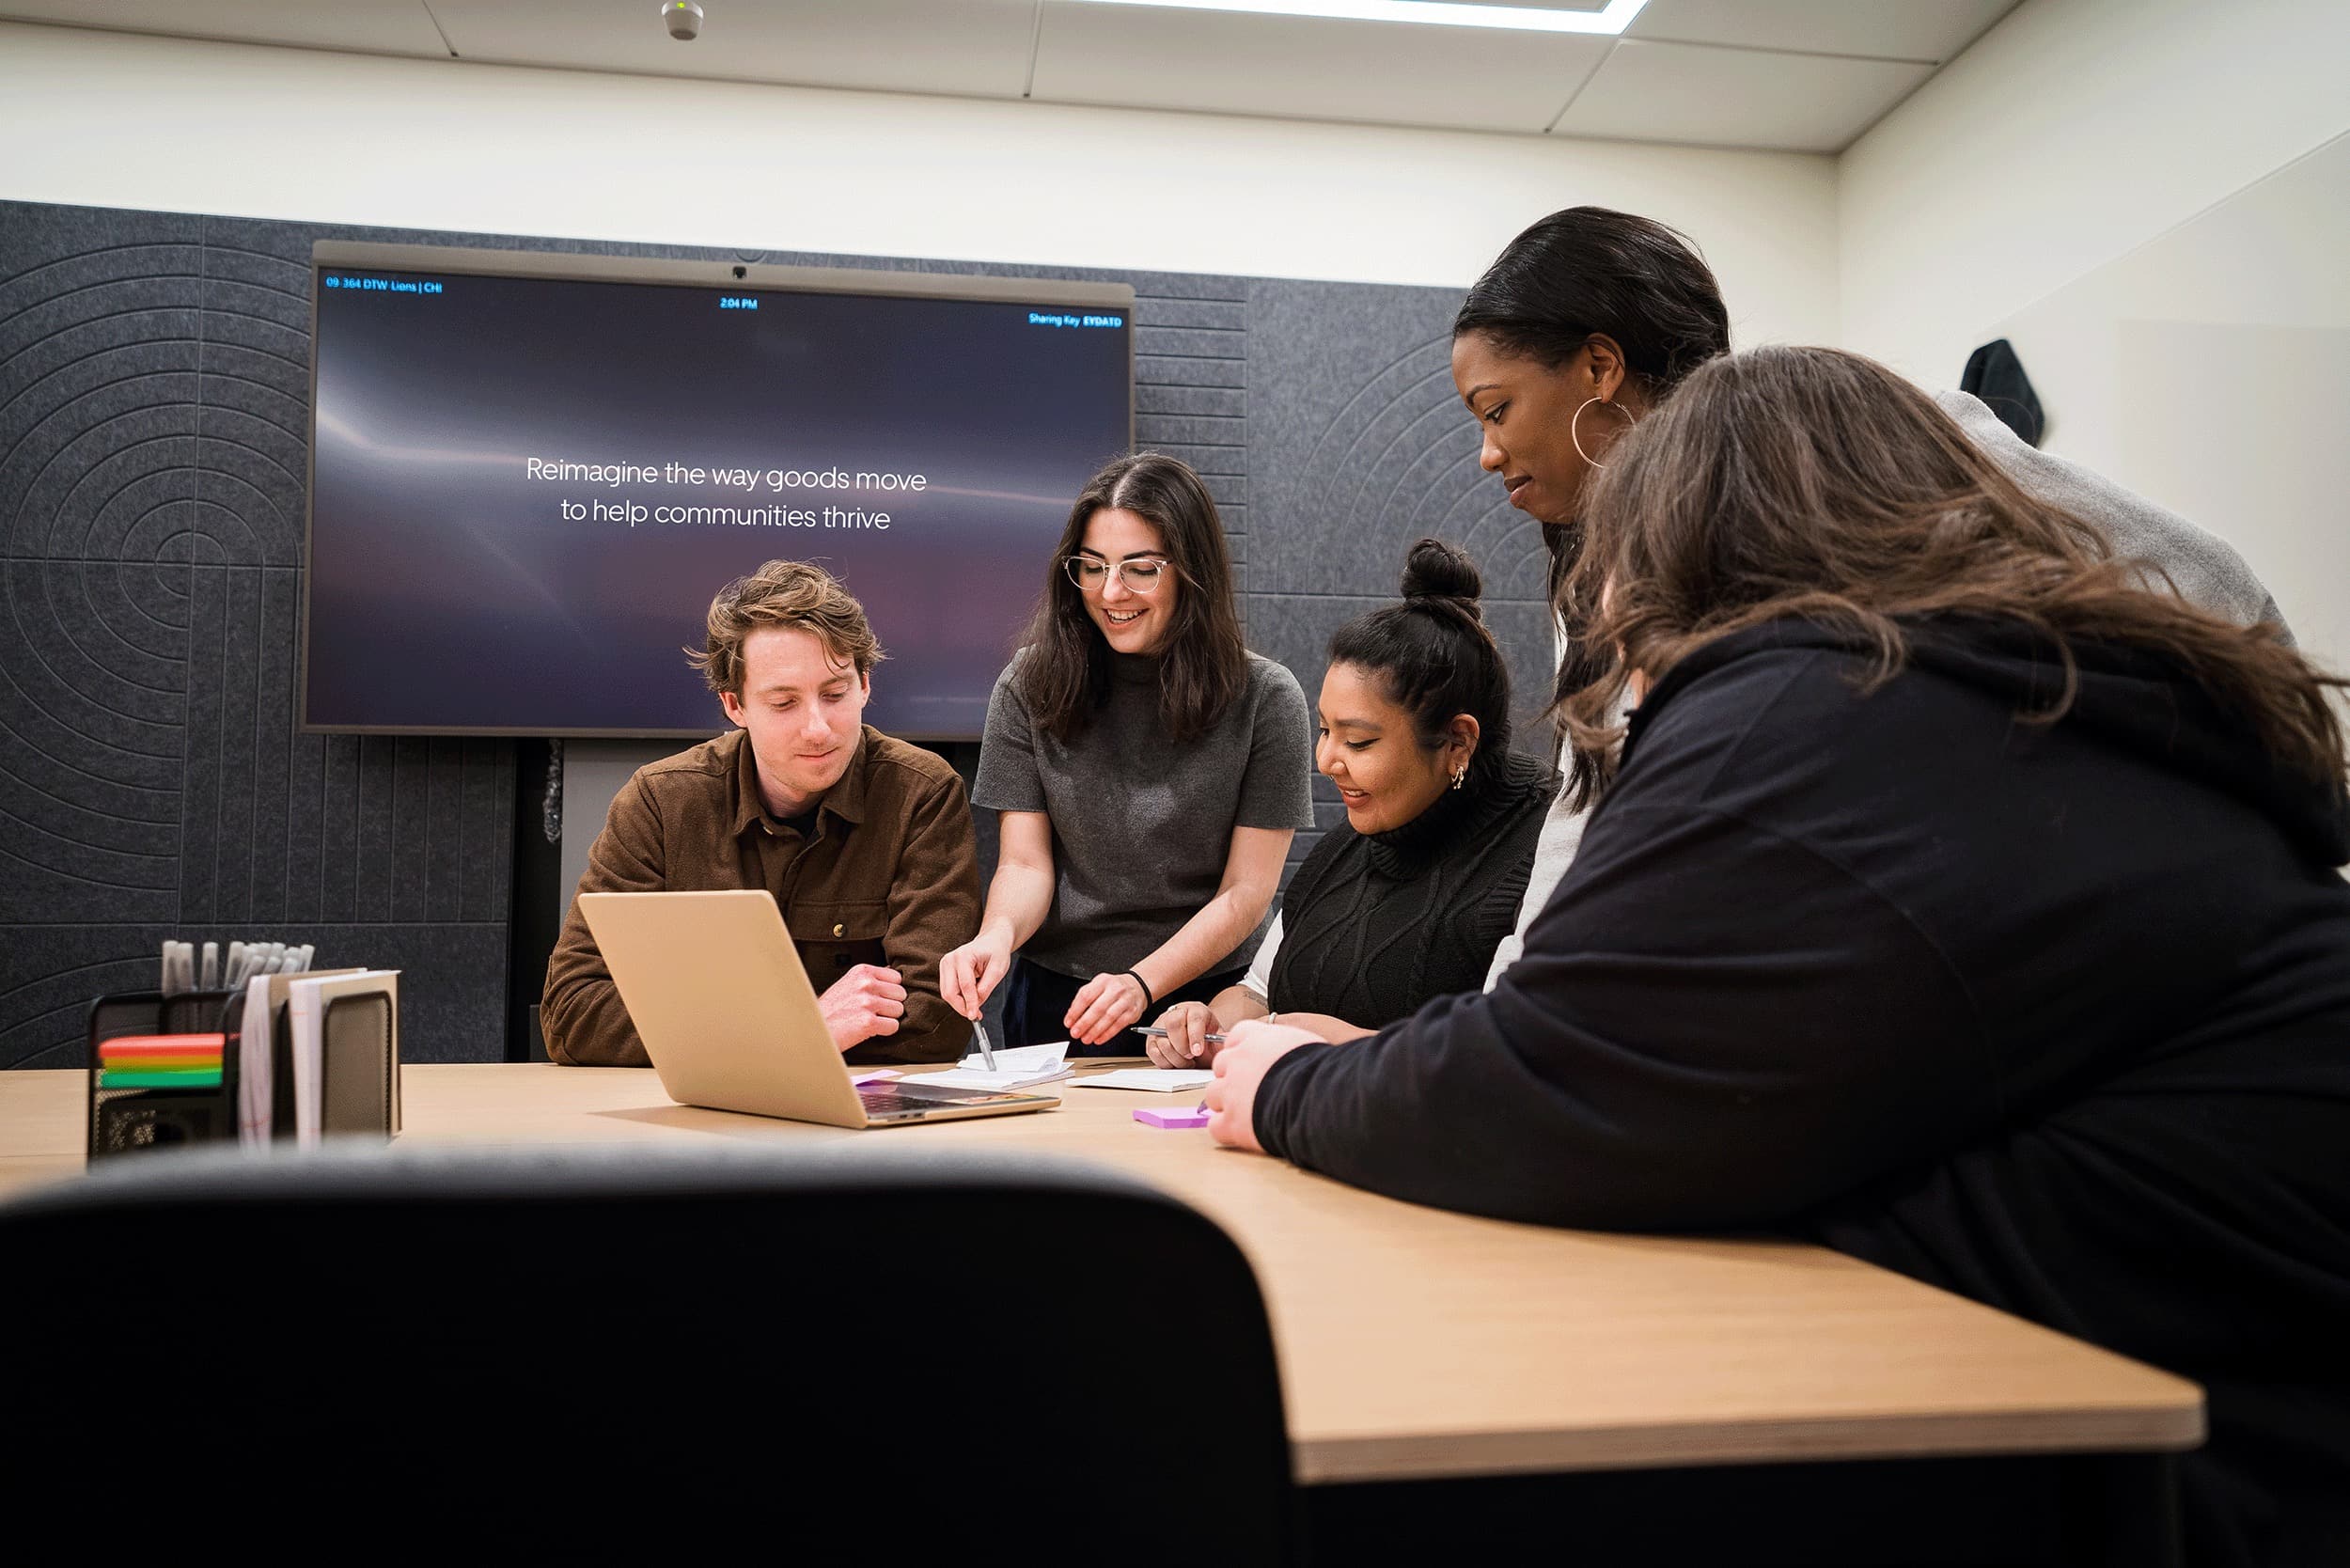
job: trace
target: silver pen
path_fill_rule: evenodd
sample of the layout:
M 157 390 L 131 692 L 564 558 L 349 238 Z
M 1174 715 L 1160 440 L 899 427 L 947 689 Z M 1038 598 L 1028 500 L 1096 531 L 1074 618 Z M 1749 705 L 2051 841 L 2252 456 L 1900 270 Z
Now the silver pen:
M 983 1020 L 974 1019 L 973 1027 L 980 1055 L 986 1071 L 993 1072 L 997 1070 Z
M 1133 1026 L 1131 1030 L 1149 1036 L 1164 1038 L 1169 1036 L 1169 1031 L 1165 1027 L 1154 1026 Z M 1206 1043 L 1220 1044 L 1226 1043 L 1228 1037 L 1222 1032 L 1208 1032 L 1202 1038 Z

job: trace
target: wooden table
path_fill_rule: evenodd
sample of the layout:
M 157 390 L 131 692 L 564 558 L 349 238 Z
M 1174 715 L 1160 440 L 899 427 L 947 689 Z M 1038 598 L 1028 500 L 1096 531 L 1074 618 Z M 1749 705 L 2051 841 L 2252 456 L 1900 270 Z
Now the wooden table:
M 1771 1462 L 1983 1455 L 2157 1453 L 2193 1448 L 2202 1436 L 2202 1397 L 2193 1384 L 1824 1249 L 1787 1242 L 1656 1238 L 1560 1231 L 1458 1215 L 1375 1197 L 1268 1159 L 1214 1147 L 1203 1131 L 1159 1132 L 1132 1120 L 1132 1110 L 1169 1097 L 1068 1087 L 1058 1111 L 856 1133 L 678 1106 L 648 1071 L 487 1064 L 410 1066 L 404 1070 L 405 1132 L 399 1144 L 527 1146 L 858 1139 L 877 1149 L 999 1148 L 1090 1159 L 1156 1184 L 1214 1217 L 1244 1247 L 1262 1283 L 1277 1337 L 1298 1479 L 1316 1483 Z M 79 1171 L 83 1164 L 83 1073 L 0 1073 L 0 1192 Z

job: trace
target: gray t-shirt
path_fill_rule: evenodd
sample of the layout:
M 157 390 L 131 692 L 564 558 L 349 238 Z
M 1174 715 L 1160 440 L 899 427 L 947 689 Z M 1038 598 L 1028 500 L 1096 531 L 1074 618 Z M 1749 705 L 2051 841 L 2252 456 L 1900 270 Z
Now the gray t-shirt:
M 1114 654 L 1111 694 L 1103 710 L 1073 740 L 1060 741 L 1035 727 L 1016 681 L 1026 649 L 1000 675 L 991 698 L 972 804 L 999 810 L 1045 812 L 1052 824 L 1056 882 L 1053 909 L 1021 954 L 1044 968 L 1078 978 L 1127 969 L 1160 946 L 1213 898 L 1222 881 L 1234 827 L 1306 829 L 1313 824 L 1310 791 L 1312 741 L 1307 703 L 1296 678 L 1284 666 L 1251 652 L 1246 687 L 1206 733 L 1180 745 L 1167 734 L 1160 719 L 1157 660 Z M 1246 965 L 1261 939 L 1263 923 L 1213 969 Z

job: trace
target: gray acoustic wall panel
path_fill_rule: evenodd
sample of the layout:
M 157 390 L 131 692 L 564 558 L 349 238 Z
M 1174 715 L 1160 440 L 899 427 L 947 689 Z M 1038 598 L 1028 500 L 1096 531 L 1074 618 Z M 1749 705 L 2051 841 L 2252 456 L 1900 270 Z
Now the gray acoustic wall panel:
M 1546 558 L 1538 525 L 1510 507 L 1499 482 L 1478 467 L 1479 431 L 1456 395 L 1449 374 L 1450 321 L 1460 296 L 1446 290 L 1255 279 L 1249 288 L 1249 470 L 1259 523 L 1249 579 L 1252 641 L 1296 672 L 1311 702 L 1319 690 L 1328 636 L 1349 618 L 1395 601 L 1405 554 L 1418 539 L 1432 535 L 1468 548 L 1484 575 L 1484 615 L 1512 667 L 1520 749 L 1548 753 L 1548 727 L 1527 721 L 1545 704 L 1553 664 L 1544 587 Z M 1317 825 L 1324 829 L 1343 817 L 1334 786 L 1315 776 Z M 1315 834 L 1301 834 L 1292 849 L 1292 863 L 1309 849 Z
M 151 984 L 162 939 L 269 935 L 318 944 L 321 961 L 378 963 L 408 972 L 407 1053 L 415 1060 L 501 1055 L 511 851 L 512 742 L 301 736 L 292 728 L 308 397 L 308 229 L 201 217 L 0 204 L 0 1066 L 77 1065 L 86 1001 L 99 991 Z
M 494 1059 L 503 1055 L 516 743 L 497 740 L 299 736 L 292 727 L 307 422 L 309 245 L 318 238 L 1121 280 L 1136 288 L 1137 442 L 1198 466 L 1223 510 L 1252 642 L 1318 692 L 1324 639 L 1344 618 L 1391 597 L 1405 545 L 1424 532 L 1465 542 L 1488 570 L 1488 611 L 1532 707 L 1549 664 L 1537 537 L 1475 466 L 1476 436 L 1445 375 L 1448 319 L 1458 298 L 1447 290 L 591 243 L 0 203 L 0 1066 L 60 1066 L 78 1060 L 82 1008 L 93 993 L 147 982 L 163 938 L 269 934 L 319 943 L 321 959 L 402 967 L 404 1053 L 414 1060 Z M 1337 820 L 1336 797 L 1318 780 L 1322 825 Z

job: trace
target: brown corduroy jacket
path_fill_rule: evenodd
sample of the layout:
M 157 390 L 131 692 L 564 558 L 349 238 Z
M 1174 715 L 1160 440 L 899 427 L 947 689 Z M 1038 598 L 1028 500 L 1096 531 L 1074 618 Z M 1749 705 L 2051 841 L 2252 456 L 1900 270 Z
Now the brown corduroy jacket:
M 901 972 L 909 995 L 897 1034 L 872 1037 L 848 1052 L 851 1062 L 921 1062 L 955 1059 L 969 1037 L 969 1025 L 939 997 L 939 959 L 977 933 L 979 912 L 976 839 L 962 780 L 941 758 L 866 727 L 849 769 L 820 802 L 813 838 L 771 815 L 759 792 L 754 757 L 741 729 L 639 769 L 616 796 L 578 887 L 580 892 L 765 888 L 774 894 L 810 980 L 820 994 L 855 964 L 885 965 Z M 552 1059 L 572 1065 L 645 1066 L 647 1055 L 574 900 L 548 966 L 541 1011 L 542 1028 Z

